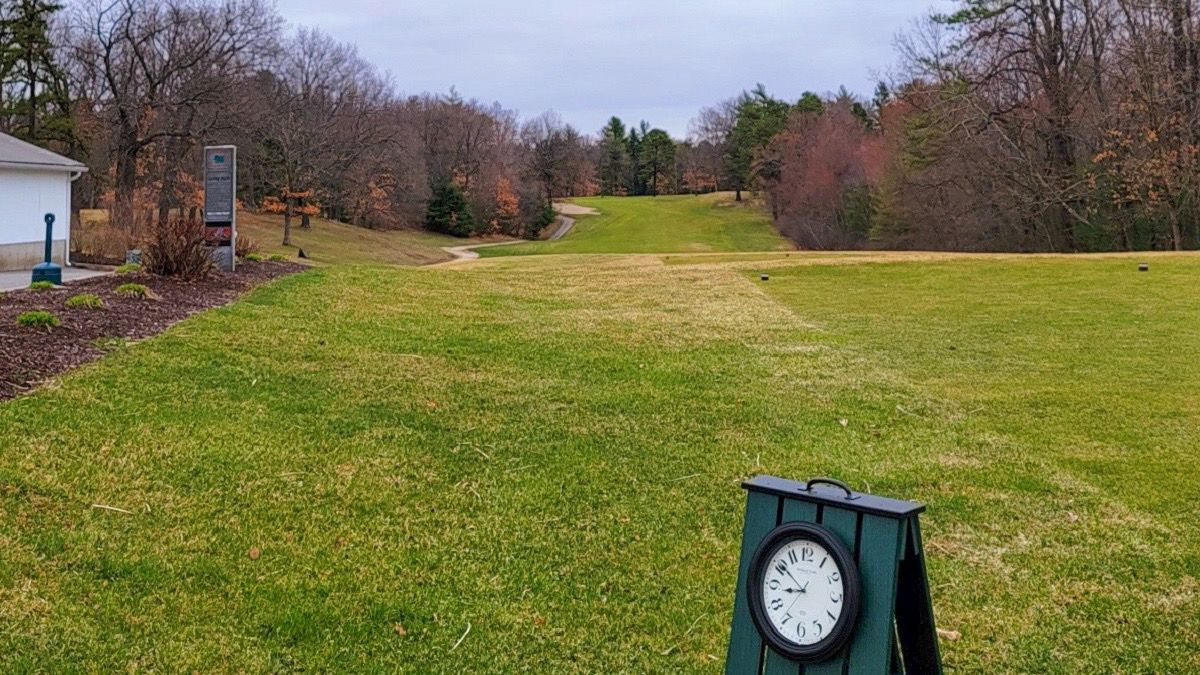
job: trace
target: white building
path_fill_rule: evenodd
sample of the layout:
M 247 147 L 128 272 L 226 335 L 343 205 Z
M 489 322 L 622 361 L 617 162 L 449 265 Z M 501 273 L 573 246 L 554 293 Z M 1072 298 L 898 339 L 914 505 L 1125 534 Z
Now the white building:
M 42 261 L 44 254 L 45 228 L 44 214 L 54 213 L 53 258 L 57 263 L 69 264 L 70 221 L 71 217 L 71 183 L 88 169 L 82 164 L 0 132 L 0 271 L 27 269 Z

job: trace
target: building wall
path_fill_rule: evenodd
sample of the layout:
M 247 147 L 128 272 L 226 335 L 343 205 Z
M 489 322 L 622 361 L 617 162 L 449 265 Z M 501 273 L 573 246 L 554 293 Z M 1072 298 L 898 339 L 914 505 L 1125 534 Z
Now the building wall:
M 55 261 L 66 265 L 70 220 L 70 174 L 66 172 L 17 170 L 0 168 L 0 270 L 27 269 L 42 260 L 45 234 L 44 214 L 52 212 L 55 216 L 53 253 Z

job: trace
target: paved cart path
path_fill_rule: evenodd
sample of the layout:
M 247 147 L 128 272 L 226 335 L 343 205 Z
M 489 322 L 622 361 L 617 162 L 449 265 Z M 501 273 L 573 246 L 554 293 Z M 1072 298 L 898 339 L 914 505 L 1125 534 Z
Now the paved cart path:
M 555 203 L 554 207 L 557 213 L 558 228 L 545 240 L 556 240 L 560 239 L 570 232 L 577 220 L 565 214 L 579 215 L 600 213 L 595 209 L 567 203 Z M 454 257 L 450 260 L 438 263 L 433 266 L 453 264 L 469 260 L 474 260 L 480 257 L 476 249 L 487 247 L 509 245 L 520 243 L 526 243 L 530 240 L 518 239 L 510 241 L 493 242 L 449 247 L 442 247 L 442 249 Z
M 522 239 L 514 239 L 516 240 L 447 247 L 441 249 L 454 257 L 449 260 L 434 264 L 433 266 L 448 265 L 476 259 L 480 257 L 476 249 L 488 247 L 509 245 L 528 242 L 528 240 Z
M 559 225 L 555 232 L 548 237 L 548 240 L 556 240 L 560 239 L 568 233 L 575 223 L 575 219 L 564 215 L 559 215 L 557 218 L 559 222 Z

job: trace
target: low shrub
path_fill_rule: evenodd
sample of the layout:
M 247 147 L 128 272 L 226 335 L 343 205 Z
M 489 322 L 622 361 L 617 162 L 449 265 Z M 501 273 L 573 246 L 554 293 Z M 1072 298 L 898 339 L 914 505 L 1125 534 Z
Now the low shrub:
M 268 256 L 267 260 L 274 262 L 286 262 L 288 259 L 288 257 L 282 254 L 276 253 Z
M 204 278 L 214 268 L 210 248 L 206 245 L 205 228 L 198 220 L 174 219 L 156 226 L 153 237 L 143 250 L 144 269 L 151 273 L 163 276 L 172 276 L 188 279 Z
M 145 285 L 136 283 L 128 283 L 118 286 L 114 291 L 121 295 L 133 297 L 146 298 L 149 294 L 149 290 Z
M 94 294 L 85 293 L 72 296 L 65 301 L 65 306 L 72 308 L 82 308 L 97 309 L 102 308 L 104 304 L 102 299 L 98 296 Z
M 115 274 L 122 275 L 139 272 L 143 267 L 137 263 L 126 263 L 119 266 L 115 269 Z
M 48 311 L 40 310 L 22 312 L 17 318 L 16 321 L 18 325 L 26 327 L 43 327 L 52 328 L 60 325 L 60 320 Z
M 257 253 L 250 253 L 243 257 L 246 261 L 255 262 L 260 262 L 264 260 L 263 256 Z
M 251 255 L 257 254 L 260 250 L 259 242 L 251 237 L 240 235 L 236 238 L 235 245 L 235 253 L 237 257 L 249 259 Z
M 44 281 L 40 281 L 32 282 L 29 287 L 32 290 L 51 290 L 55 288 L 55 284 L 49 281 Z

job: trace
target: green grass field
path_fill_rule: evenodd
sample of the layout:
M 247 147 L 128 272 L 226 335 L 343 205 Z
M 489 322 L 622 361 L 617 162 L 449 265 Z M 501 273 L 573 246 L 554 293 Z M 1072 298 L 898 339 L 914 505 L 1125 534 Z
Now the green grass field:
M 19 671 L 720 672 L 728 633 L 744 497 L 738 482 L 754 474 L 837 476 L 864 490 L 928 503 L 923 522 L 938 623 L 962 637 L 941 643 L 949 672 L 1186 672 L 1200 669 L 1200 455 L 1200 272 L 1196 255 L 1036 257 L 917 254 L 795 254 L 533 256 L 424 269 L 335 264 L 288 278 L 112 355 L 0 410 L 0 672 Z
M 538 254 L 586 253 L 669 253 L 779 250 L 792 248 L 785 239 L 775 232 L 766 214 L 754 204 L 734 202 L 732 193 L 715 193 L 701 196 L 689 195 L 627 198 L 595 197 L 571 199 L 571 203 L 596 209 L 600 214 L 576 216 L 574 229 L 562 239 L 481 249 L 480 256 L 493 257 Z

